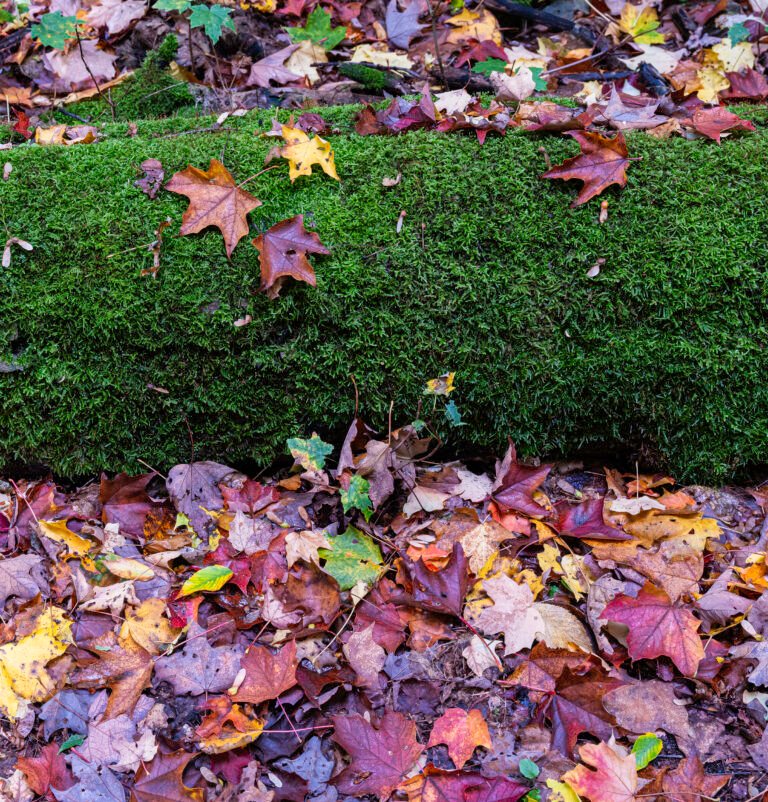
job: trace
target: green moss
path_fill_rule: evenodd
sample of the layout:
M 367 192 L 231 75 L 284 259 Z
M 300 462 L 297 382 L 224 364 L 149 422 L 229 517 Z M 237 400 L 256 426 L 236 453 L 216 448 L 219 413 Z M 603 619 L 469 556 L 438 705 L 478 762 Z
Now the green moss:
M 0 219 L 8 236 L 24 237 L 36 247 L 30 255 L 15 248 L 11 266 L 0 273 L 0 361 L 17 363 L 24 370 L 1 374 L 0 461 L 44 461 L 65 474 L 138 467 L 140 458 L 160 468 L 190 457 L 189 425 L 197 457 L 267 462 L 285 450 L 285 438 L 318 431 L 330 438 L 343 431 L 354 411 L 354 374 L 365 418 L 385 430 L 391 401 L 396 422 L 414 418 L 425 380 L 451 369 L 457 371 L 456 401 L 468 425 L 460 430 L 462 439 L 500 449 L 511 435 L 524 453 L 569 452 L 589 445 L 645 444 L 681 476 L 715 481 L 765 459 L 768 442 L 768 383 L 765 378 L 768 337 L 768 218 L 764 174 L 768 151 L 765 109 L 745 110 L 761 125 L 760 132 L 716 143 L 628 135 L 632 163 L 627 189 L 606 191 L 611 211 L 606 224 L 598 224 L 599 200 L 571 210 L 575 185 L 541 180 L 543 144 L 555 164 L 577 150 L 568 138 L 511 132 L 481 145 L 470 135 L 417 132 L 396 137 L 359 137 L 352 132 L 350 109 L 322 111 L 341 132 L 330 136 L 342 182 L 318 174 L 289 185 L 285 164 L 258 177 L 248 187 L 265 203 L 250 215 L 253 235 L 289 215 L 304 213 L 333 255 L 315 259 L 319 287 L 291 284 L 275 302 L 259 294 L 258 252 L 244 239 L 228 263 L 218 231 L 185 237 L 167 235 L 158 279 L 139 277 L 152 256 L 134 246 L 152 241 L 157 223 L 171 215 L 176 231 L 187 200 L 165 192 L 152 202 L 132 185 L 143 158 L 159 158 L 168 173 L 220 157 L 239 181 L 259 171 L 273 142 L 253 135 L 269 126 L 269 111 L 227 120 L 220 133 L 163 136 L 212 121 L 142 121 L 137 137 L 122 139 L 126 124 L 109 125 L 103 142 L 71 148 L 24 146 L 5 153 L 15 168 L 1 188 Z M 381 180 L 399 172 L 403 181 L 387 190 Z M 600 259 L 606 260 L 598 277 L 584 275 Z M 241 329 L 232 324 L 247 312 L 254 321 Z M 406 211 L 402 233 L 395 231 L 400 211 Z

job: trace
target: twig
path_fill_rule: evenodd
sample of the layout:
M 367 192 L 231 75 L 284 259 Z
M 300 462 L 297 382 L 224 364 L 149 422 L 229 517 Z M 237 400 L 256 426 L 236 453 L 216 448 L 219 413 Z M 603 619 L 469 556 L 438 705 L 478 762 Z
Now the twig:
M 444 67 L 441 56 L 437 32 L 436 21 L 436 12 L 433 4 L 433 0 L 427 0 L 430 13 L 432 36 L 435 48 L 435 53 L 441 77 L 441 81 L 444 88 L 447 87 Z
M 111 109 L 112 121 L 114 122 L 116 118 L 115 107 L 114 101 L 109 97 L 103 93 L 92 71 L 85 58 L 80 33 L 76 24 L 75 26 L 75 34 L 81 59 L 85 68 L 92 80 L 99 96 Z

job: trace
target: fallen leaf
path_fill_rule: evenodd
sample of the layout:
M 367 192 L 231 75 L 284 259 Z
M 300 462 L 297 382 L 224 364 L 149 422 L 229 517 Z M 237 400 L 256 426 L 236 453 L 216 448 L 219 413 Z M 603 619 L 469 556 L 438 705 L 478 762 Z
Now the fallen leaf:
M 241 666 L 245 671 L 245 677 L 235 693 L 231 695 L 232 701 L 256 704 L 275 699 L 296 684 L 296 670 L 298 663 L 296 656 L 296 642 L 293 639 L 275 653 L 263 646 L 253 645 L 247 649 L 241 661 Z
M 407 50 L 413 37 L 417 36 L 421 31 L 421 26 L 418 21 L 421 6 L 419 0 L 412 0 L 404 5 L 404 11 L 398 10 L 398 0 L 389 0 L 386 8 L 385 21 L 387 36 L 390 43 L 395 47 Z
M 162 164 L 159 160 L 150 158 L 142 162 L 140 167 L 145 173 L 144 177 L 134 182 L 134 186 L 140 189 L 151 199 L 155 199 L 162 186 L 165 174 Z
M 142 764 L 136 774 L 131 791 L 131 802 L 161 802 L 161 800 L 185 800 L 185 802 L 203 802 L 205 792 L 199 787 L 190 788 L 185 785 L 183 779 L 183 774 L 187 764 L 197 755 L 183 751 L 179 751 L 168 754 L 159 754 L 148 764 Z
M 180 597 L 203 591 L 213 592 L 221 589 L 233 576 L 233 572 L 230 568 L 219 565 L 209 565 L 197 571 L 189 578 L 184 583 L 179 592 Z
M 702 802 L 713 799 L 720 790 L 731 780 L 731 774 L 709 774 L 705 773 L 701 760 L 696 754 L 681 761 L 675 770 L 664 775 L 662 783 L 665 799 L 669 802 Z
M 585 795 L 593 802 L 635 802 L 638 785 L 637 769 L 634 755 L 620 755 L 609 744 L 602 742 L 598 744 L 586 744 L 580 748 L 580 758 L 585 765 L 580 765 L 564 774 L 562 779 L 570 785 L 577 793 Z
M 66 617 L 64 609 L 53 606 L 43 609 L 36 619 L 34 628 L 30 633 L 0 647 L 0 709 L 7 718 L 14 720 L 25 715 L 29 702 L 43 702 L 52 695 L 56 687 L 53 679 L 46 669 L 47 664 L 64 653 L 71 642 L 71 622 Z
M 285 282 L 288 277 L 316 286 L 315 272 L 307 258 L 308 253 L 328 255 L 330 251 L 322 245 L 317 234 L 306 230 L 303 223 L 303 215 L 298 215 L 278 223 L 252 241 L 260 254 L 261 278 L 261 290 L 265 292 L 269 298 L 277 298 Z
M 380 573 L 383 560 L 380 548 L 371 537 L 350 526 L 343 534 L 330 538 L 330 548 L 318 550 L 319 557 L 325 561 L 324 570 L 336 580 L 342 590 L 349 590 L 361 581 L 367 586 L 371 586 Z
M 299 44 L 291 44 L 255 62 L 251 66 L 249 75 L 244 86 L 258 86 L 267 89 L 272 81 L 280 85 L 300 80 L 302 76 L 292 71 L 286 66 L 286 62 L 299 48 Z
M 247 216 L 249 212 L 261 205 L 261 201 L 239 187 L 232 176 L 222 163 L 215 159 L 211 159 L 208 171 L 203 171 L 190 165 L 185 170 L 175 173 L 165 186 L 168 191 L 188 197 L 190 204 L 183 216 L 180 234 L 185 235 L 199 232 L 210 226 L 218 227 L 224 237 L 226 253 L 229 258 L 238 243 L 248 232 Z
M 644 585 L 636 598 L 623 595 L 616 598 L 607 605 L 600 617 L 605 620 L 626 624 L 629 629 L 627 641 L 630 656 L 633 660 L 666 656 L 671 659 L 684 676 L 694 677 L 699 664 L 704 657 L 704 649 L 697 631 L 700 623 L 685 606 L 672 603 L 668 595 L 649 582 Z
M 461 708 L 448 708 L 434 723 L 427 746 L 428 748 L 440 744 L 446 744 L 448 748 L 448 753 L 456 768 L 461 769 L 472 756 L 476 748 L 480 746 L 490 750 L 492 746 L 491 737 L 484 717 L 480 710 L 474 709 L 467 711 Z
M 695 131 L 720 144 L 722 132 L 731 131 L 756 131 L 753 123 L 740 117 L 721 106 L 707 108 L 696 108 L 690 121 L 691 126 Z
M 387 710 L 376 726 L 357 713 L 345 715 L 335 715 L 331 717 L 334 728 L 333 738 L 350 756 L 351 762 L 335 780 L 339 793 L 357 796 L 373 794 L 385 801 L 414 766 L 424 749 L 416 740 L 416 725 L 400 713 Z
M 629 163 L 627 147 L 622 132 L 613 138 L 604 137 L 598 133 L 574 131 L 568 131 L 567 134 L 574 137 L 581 147 L 581 154 L 566 160 L 561 164 L 543 173 L 542 178 L 564 180 L 576 179 L 584 183 L 576 199 L 570 206 L 575 207 L 583 204 L 601 193 L 614 183 L 621 187 L 626 186 L 627 179 L 625 173 Z
M 71 787 L 75 781 L 65 761 L 64 756 L 60 754 L 58 746 L 53 742 L 43 747 L 38 757 L 31 758 L 25 757 L 19 757 L 16 765 L 25 775 L 30 788 L 37 794 L 41 796 L 48 796 L 51 789 L 65 790 Z

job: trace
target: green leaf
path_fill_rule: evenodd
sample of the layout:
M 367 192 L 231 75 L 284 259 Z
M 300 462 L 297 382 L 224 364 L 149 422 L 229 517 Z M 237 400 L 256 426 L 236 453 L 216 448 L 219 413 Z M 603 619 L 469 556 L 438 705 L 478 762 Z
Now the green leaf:
M 234 22 L 231 18 L 231 9 L 218 5 L 206 6 L 208 5 L 190 5 L 192 14 L 189 19 L 191 27 L 203 27 L 206 34 L 215 45 L 221 37 L 223 28 L 227 27 L 234 31 L 235 27 Z
M 337 46 L 346 36 L 346 28 L 341 26 L 331 29 L 331 15 L 319 6 L 309 14 L 304 28 L 290 27 L 286 29 L 293 43 L 305 40 L 309 40 L 318 45 L 322 45 L 326 50 L 330 50 Z
M 487 76 L 494 72 L 504 72 L 507 64 L 505 61 L 497 58 L 490 58 L 482 62 L 478 62 L 472 69 L 472 72 L 482 74 Z
M 4 9 L 0 9 L 0 24 L 11 21 L 13 17 L 9 12 Z
M 318 555 L 325 560 L 324 570 L 337 580 L 342 590 L 350 590 L 357 582 L 361 581 L 370 586 L 378 577 L 383 559 L 379 546 L 368 536 L 353 527 L 349 527 L 344 534 L 329 538 L 332 549 L 318 549 Z
M 223 587 L 226 583 L 233 575 L 233 571 L 225 566 L 213 565 L 205 567 L 198 571 L 185 581 L 181 589 L 179 596 L 183 596 L 202 591 L 216 591 Z
M 540 770 L 536 763 L 526 757 L 519 761 L 519 771 L 526 779 L 534 780 L 540 775 Z
M 525 799 L 524 797 L 524 802 L 540 802 L 541 798 L 541 794 L 539 789 L 532 789 L 527 793 Z
M 728 33 L 728 37 L 732 46 L 742 42 L 748 40 L 750 36 L 750 31 L 742 22 L 738 22 L 729 28 Z
M 340 496 L 345 514 L 352 509 L 358 509 L 363 515 L 367 522 L 373 513 L 372 503 L 369 495 L 370 483 L 360 475 L 356 474 L 351 477 L 348 489 L 341 489 Z
M 183 13 L 190 9 L 191 5 L 190 0 L 156 0 L 154 7 L 156 10 Z
M 81 745 L 85 740 L 85 736 L 81 734 L 73 734 L 62 743 L 59 748 L 58 755 L 74 747 Z
M 314 432 L 309 440 L 300 438 L 292 438 L 287 440 L 287 446 L 291 454 L 298 463 L 306 470 L 321 470 L 325 464 L 325 459 L 333 450 L 333 446 L 325 442 Z
M 38 24 L 32 25 L 30 30 L 31 36 L 45 46 L 60 50 L 65 48 L 67 40 L 75 36 L 76 16 L 65 16 L 60 12 L 53 12 L 41 16 Z
M 462 418 L 457 406 L 453 400 L 451 400 L 446 404 L 444 412 L 447 419 L 451 426 L 458 427 L 466 425 L 466 423 L 462 421 Z
M 646 733 L 638 737 L 633 746 L 632 751 L 635 756 L 637 768 L 639 771 L 647 766 L 661 753 L 663 746 L 662 740 L 652 733 Z
M 543 91 L 547 89 L 547 83 L 545 79 L 541 78 L 541 74 L 543 71 L 543 67 L 528 67 L 531 73 L 535 84 L 534 89 L 536 91 Z

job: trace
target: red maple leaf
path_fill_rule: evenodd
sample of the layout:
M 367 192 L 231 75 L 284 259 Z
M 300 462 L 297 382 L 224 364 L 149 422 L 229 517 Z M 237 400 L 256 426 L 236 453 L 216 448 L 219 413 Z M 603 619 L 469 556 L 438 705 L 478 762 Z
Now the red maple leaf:
M 581 148 L 581 154 L 568 159 L 544 173 L 541 177 L 546 179 L 579 180 L 583 182 L 583 186 L 578 195 L 570 206 L 574 207 L 581 205 L 603 192 L 609 185 L 616 184 L 623 188 L 627 184 L 626 170 L 630 162 L 625 140 L 622 132 L 613 138 L 605 137 L 597 133 L 576 131 L 568 131 L 567 134 L 575 138 Z
M 695 110 L 693 116 L 686 122 L 697 132 L 720 144 L 722 133 L 735 130 L 750 131 L 756 131 L 755 126 L 752 122 L 742 119 L 736 114 L 721 106 L 714 107 L 700 107 Z
M 684 605 L 677 603 L 673 604 L 666 593 L 649 582 L 641 589 L 636 598 L 624 595 L 619 596 L 609 603 L 600 615 L 601 619 L 625 624 L 629 629 L 627 640 L 629 655 L 633 660 L 668 656 L 685 676 L 694 677 L 705 652 L 697 631 L 700 623 Z
M 387 710 L 376 727 L 359 714 L 332 716 L 335 731 L 332 738 L 351 756 L 351 763 L 337 778 L 337 788 L 343 794 L 358 796 L 373 794 L 379 797 L 382 801 L 387 799 L 414 765 L 423 751 L 423 747 L 416 742 L 416 726 L 411 720 L 399 713 Z
M 279 500 L 279 493 L 276 488 L 262 485 L 259 481 L 248 479 L 241 485 L 236 487 L 221 485 L 221 491 L 225 504 L 226 509 L 233 512 L 240 511 L 252 515 Z
M 296 642 L 291 640 L 276 653 L 260 645 L 252 645 L 241 660 L 241 666 L 246 672 L 245 679 L 232 699 L 236 702 L 247 702 L 255 704 L 275 699 L 296 684 L 296 670 L 298 663 L 296 656 Z
M 39 756 L 30 758 L 26 757 L 18 758 L 17 767 L 26 777 L 28 785 L 38 796 L 53 796 L 49 793 L 51 789 L 62 791 L 71 787 L 75 781 L 66 763 L 63 755 L 59 753 L 58 747 L 54 742 L 43 747 Z
M 555 527 L 561 535 L 598 540 L 624 540 L 631 539 L 630 535 L 616 528 L 605 524 L 603 516 L 604 498 L 594 498 L 575 505 L 567 501 L 558 502 L 555 506 L 555 510 L 557 518 Z
M 499 488 L 493 493 L 493 499 L 505 510 L 514 510 L 528 515 L 537 516 L 545 515 L 548 510 L 533 500 L 533 494 L 543 483 L 550 471 L 551 465 L 546 464 L 536 467 L 525 466 L 517 462 L 515 446 L 511 444 L 501 468 L 505 471 L 501 479 Z

